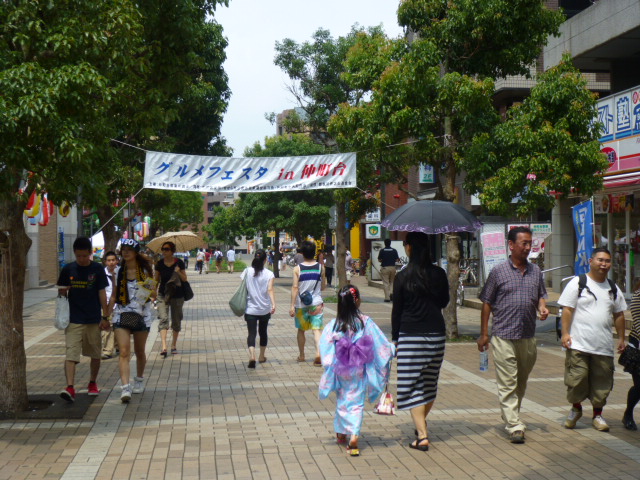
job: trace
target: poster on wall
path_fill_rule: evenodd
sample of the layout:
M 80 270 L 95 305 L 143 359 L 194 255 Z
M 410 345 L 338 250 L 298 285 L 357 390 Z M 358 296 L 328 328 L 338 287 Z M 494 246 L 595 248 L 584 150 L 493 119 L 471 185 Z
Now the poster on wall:
M 501 232 L 493 232 L 491 233 L 485 233 L 481 234 L 483 266 L 484 275 L 486 279 L 492 268 L 507 259 L 507 252 L 504 234 Z
M 381 240 L 373 240 L 371 243 L 371 264 L 372 262 L 371 276 L 372 280 L 381 280 L 380 271 L 381 266 L 378 260 L 378 256 L 380 252 L 384 248 L 384 242 Z M 402 241 L 391 241 L 391 247 L 397 250 L 402 265 L 405 265 L 409 262 Z
M 530 229 L 532 230 L 532 246 L 529 258 L 532 259 L 539 257 L 540 255 L 544 253 L 545 240 L 552 232 L 551 223 L 535 223 L 530 225 Z
M 610 199 L 609 195 L 603 194 L 605 195 L 594 195 L 593 200 L 594 206 L 594 210 L 595 214 L 604 214 L 609 213 L 610 209 Z

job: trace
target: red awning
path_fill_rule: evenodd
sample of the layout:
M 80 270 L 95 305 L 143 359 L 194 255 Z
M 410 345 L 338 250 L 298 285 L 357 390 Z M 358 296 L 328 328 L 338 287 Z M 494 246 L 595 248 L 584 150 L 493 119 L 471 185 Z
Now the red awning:
M 640 185 L 640 172 L 635 172 L 631 174 L 616 175 L 604 177 L 603 181 L 605 189 L 609 189 L 613 188 L 624 187 L 635 185 Z

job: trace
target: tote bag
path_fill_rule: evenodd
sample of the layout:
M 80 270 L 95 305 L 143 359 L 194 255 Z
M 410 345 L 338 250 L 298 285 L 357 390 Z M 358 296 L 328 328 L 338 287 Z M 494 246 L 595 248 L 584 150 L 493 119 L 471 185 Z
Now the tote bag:
M 242 280 L 238 288 L 234 294 L 229 301 L 229 305 L 234 314 L 239 317 L 244 315 L 246 310 L 247 304 L 247 297 L 246 274 L 246 269 Z

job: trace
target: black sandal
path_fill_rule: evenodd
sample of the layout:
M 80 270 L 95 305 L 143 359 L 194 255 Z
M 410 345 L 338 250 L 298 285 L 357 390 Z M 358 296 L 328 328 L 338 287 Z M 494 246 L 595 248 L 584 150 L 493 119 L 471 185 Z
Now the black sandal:
M 160 354 L 160 356 L 162 356 L 164 358 L 168 357 L 167 356 L 167 350 L 162 350 Z
M 425 437 L 423 438 L 419 438 L 409 444 L 410 448 L 426 452 L 427 451 L 429 450 L 429 443 L 425 445 L 421 445 L 421 442 L 425 441 L 429 442 L 428 438 L 429 437 Z
M 250 360 L 248 363 L 248 368 L 253 369 L 255 369 L 256 365 L 256 361 L 254 360 Z

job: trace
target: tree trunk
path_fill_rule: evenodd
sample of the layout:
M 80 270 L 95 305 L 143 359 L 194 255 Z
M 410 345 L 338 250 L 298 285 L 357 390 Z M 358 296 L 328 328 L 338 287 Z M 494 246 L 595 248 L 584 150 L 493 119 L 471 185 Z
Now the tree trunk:
M 113 215 L 113 208 L 109 205 L 97 207 L 97 214 L 101 225 L 104 238 L 104 252 L 115 251 L 119 236 L 115 229 L 115 224 L 113 220 L 107 224 Z
M 460 253 L 458 241 L 459 234 L 446 234 L 447 266 L 447 272 L 449 285 L 450 301 L 444 311 L 446 331 L 447 338 L 451 339 L 458 338 L 459 334 L 457 320 L 457 290 L 459 279 L 459 269 Z M 446 117 L 444 123 L 445 152 L 446 176 L 444 180 L 444 190 L 445 200 L 452 202 L 455 198 L 455 185 L 457 170 L 453 153 L 453 147 L 450 142 L 451 136 L 451 119 Z
M 338 280 L 338 288 L 340 289 L 348 283 L 347 279 L 345 263 L 346 257 L 347 230 L 346 227 L 346 202 L 342 201 L 337 201 L 336 204 L 337 213 L 336 230 L 336 262 L 335 266 Z
M 275 230 L 274 256 L 274 260 L 273 271 L 275 278 L 279 278 L 279 261 L 282 257 L 279 245 L 280 230 Z
M 27 254 L 32 240 L 27 236 L 24 225 L 23 214 L 26 203 L 13 196 L 4 196 L 0 200 L 0 413 L 15 413 L 25 410 L 28 404 L 26 377 L 26 357 L 24 345 L 23 305 Z M 18 183 L 12 191 L 18 191 Z

